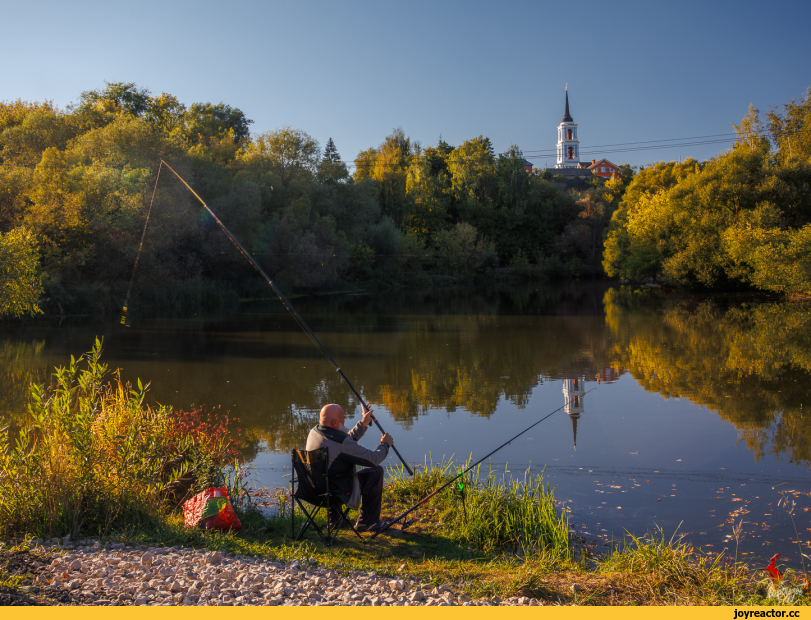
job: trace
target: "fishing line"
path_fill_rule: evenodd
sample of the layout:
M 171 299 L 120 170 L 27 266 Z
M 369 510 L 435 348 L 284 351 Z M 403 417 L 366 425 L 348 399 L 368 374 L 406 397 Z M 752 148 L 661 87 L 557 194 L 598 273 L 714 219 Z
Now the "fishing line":
M 364 400 L 326 348 L 285 296 L 271 279 L 253 258 L 245 247 L 237 240 L 223 223 L 201 198 L 169 164 L 161 159 L 161 164 L 166 166 L 197 199 L 213 218 L 220 228 L 239 251 L 251 264 L 267 282 L 287 310 L 302 329 L 310 338 L 323 355 L 334 365 L 337 371 L 360 402 L 365 410 L 368 406 Z M 413 477 L 413 472 L 395 446 L 391 447 L 403 464 L 408 473 Z M 383 434 L 387 434 L 373 414 L 372 421 Z
M 127 323 L 128 302 L 131 292 L 145 236 L 154 200 L 162 166 L 164 162 L 161 160 L 157 174 L 152 196 L 146 218 L 134 264 L 133 270 L 123 304 L 122 313 L 120 324 L 129 327 Z
M 488 454 L 458 473 L 455 477 L 450 480 L 422 499 L 419 502 L 377 531 L 370 537 L 373 538 L 382 533 L 401 520 L 421 505 L 426 502 L 460 478 L 472 469 L 497 452 L 525 433 L 567 406 L 566 403 L 561 406 L 519 433 Z M 583 394 L 583 396 L 598 388 L 594 387 Z M 403 527 L 408 527 L 409 523 Z

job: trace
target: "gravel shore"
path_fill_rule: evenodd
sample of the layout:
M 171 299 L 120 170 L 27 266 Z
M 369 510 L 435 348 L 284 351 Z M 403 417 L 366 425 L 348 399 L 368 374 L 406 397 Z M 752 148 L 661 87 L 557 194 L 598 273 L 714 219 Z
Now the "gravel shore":
M 472 601 L 447 586 L 437 587 L 404 577 L 384 577 L 371 572 L 342 572 L 318 567 L 313 560 L 295 560 L 284 563 L 265 558 L 240 556 L 175 547 L 158 548 L 120 543 L 101 544 L 91 540 L 70 542 L 66 540 L 53 539 L 32 547 L 27 562 L 26 570 L 34 575 L 33 584 L 22 589 L 27 592 L 41 594 L 45 599 L 69 604 L 108 605 L 397 605 L 405 606 L 504 605 L 543 605 L 538 600 L 520 596 L 502 600 L 497 597 Z

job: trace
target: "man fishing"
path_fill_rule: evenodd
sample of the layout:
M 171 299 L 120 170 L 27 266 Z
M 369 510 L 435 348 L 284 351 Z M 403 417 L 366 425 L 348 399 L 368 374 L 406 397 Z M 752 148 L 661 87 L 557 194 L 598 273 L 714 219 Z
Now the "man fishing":
M 380 464 L 387 456 L 394 443 L 390 434 L 383 433 L 379 446 L 374 451 L 361 447 L 358 442 L 373 421 L 373 410 L 367 405 L 363 405 L 363 417 L 350 431 L 345 427 L 345 412 L 338 404 L 329 404 L 320 409 L 319 424 L 310 431 L 306 445 L 308 451 L 326 447 L 328 451 L 328 471 L 343 502 L 351 509 L 362 508 L 355 528 L 362 532 L 378 532 L 386 527 L 386 523 L 380 520 L 384 472 Z M 337 522 L 341 514 L 337 507 L 331 505 L 329 518 L 330 528 Z M 365 466 L 362 471 L 355 473 L 355 465 Z

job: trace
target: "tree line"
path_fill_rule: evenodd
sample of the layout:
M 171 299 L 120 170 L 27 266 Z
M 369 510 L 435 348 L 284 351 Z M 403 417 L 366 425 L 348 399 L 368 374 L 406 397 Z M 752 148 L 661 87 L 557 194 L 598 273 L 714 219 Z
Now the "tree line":
M 496 155 L 489 139 L 481 135 L 454 146 L 441 139 L 426 148 L 397 128 L 380 143 L 345 163 L 331 137 L 323 147 L 305 131 L 287 127 L 252 135 L 250 119 L 239 109 L 223 103 L 182 104 L 171 94 L 156 96 L 132 83 L 109 83 L 102 89 L 81 92 L 78 102 L 61 110 L 50 102 L 0 102 L 0 315 L 20 316 L 45 309 L 56 314 L 107 314 L 118 310 L 128 284 L 153 192 L 155 197 L 133 294 L 133 307 L 185 312 L 229 308 L 240 298 L 256 296 L 262 284 L 178 180 L 166 172 L 155 185 L 161 158 L 171 163 L 244 244 L 271 276 L 290 291 L 332 288 L 349 283 L 387 285 L 448 283 L 484 277 L 574 277 L 591 273 L 638 280 L 662 276 L 673 285 L 697 288 L 748 287 L 792 295 L 811 295 L 811 93 L 764 114 L 752 107 L 737 129 L 733 149 L 709 161 L 662 162 L 635 170 L 625 164 L 621 177 L 607 181 L 595 178 L 572 190 L 543 171 L 525 172 L 522 151 L 516 146 Z
M 168 93 L 156 96 L 132 83 L 107 83 L 105 88 L 83 92 L 76 103 L 63 110 L 50 103 L 17 101 L 0 103 L 0 314 L 19 316 L 43 306 L 56 313 L 108 313 L 117 311 L 132 270 L 153 191 L 155 198 L 133 292 L 141 306 L 178 308 L 215 307 L 252 294 L 258 282 L 249 267 L 165 167 L 155 190 L 160 159 L 170 162 L 252 253 L 271 276 L 289 290 L 313 290 L 350 282 L 389 284 L 460 281 L 501 268 L 520 278 L 537 271 L 554 276 L 599 270 L 603 231 L 625 180 L 604 187 L 597 179 L 580 192 L 566 192 L 539 173 L 526 174 L 521 150 L 513 145 L 505 154 L 495 154 L 489 139 L 479 136 L 454 147 L 440 138 L 437 145 L 424 148 L 397 128 L 376 147 L 363 151 L 347 166 L 331 137 L 323 150 L 317 140 L 302 130 L 286 127 L 252 135 L 251 121 L 241 110 L 225 104 L 197 103 L 187 106 Z
M 628 186 L 606 233 L 603 265 L 608 276 L 637 279 L 661 276 L 674 285 L 704 289 L 749 287 L 789 295 L 811 295 L 811 90 L 810 86 L 804 97 L 764 113 L 752 106 L 740 125 L 734 125 L 737 138 L 731 150 L 706 162 L 694 161 L 660 163 L 640 171 Z

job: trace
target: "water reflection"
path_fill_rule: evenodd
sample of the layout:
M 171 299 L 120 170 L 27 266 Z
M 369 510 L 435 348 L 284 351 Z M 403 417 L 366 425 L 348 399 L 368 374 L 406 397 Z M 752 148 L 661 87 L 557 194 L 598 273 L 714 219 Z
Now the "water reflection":
M 629 372 L 645 390 L 670 398 L 686 398 L 734 424 L 757 461 L 772 453 L 806 465 L 811 459 L 811 429 L 803 408 L 811 367 L 811 308 L 805 305 L 769 303 L 727 303 L 668 298 L 652 292 L 575 284 L 559 287 L 533 287 L 472 291 L 399 292 L 376 296 L 336 296 L 297 300 L 296 305 L 366 399 L 385 409 L 403 433 L 429 414 L 465 412 L 486 421 L 505 403 L 520 410 L 550 381 L 563 380 L 563 402 L 571 423 L 573 447 L 591 422 L 584 400 L 590 382 L 612 383 Z M 265 449 L 281 453 L 302 445 L 324 402 L 338 402 L 350 413 L 358 410 L 354 397 L 295 324 L 278 306 L 266 303 L 234 317 L 151 321 L 122 332 L 115 324 L 20 330 L 0 336 L 0 416 L 13 420 L 25 411 L 28 383 L 48 378 L 54 367 L 89 349 L 96 335 L 105 336 L 105 359 L 112 368 L 121 367 L 125 378 L 152 381 L 151 396 L 155 401 L 186 409 L 193 404 L 225 408 L 241 419 L 249 459 Z
M 784 457 L 792 462 L 808 464 L 811 460 L 811 426 L 807 417 L 809 373 L 811 369 L 811 308 L 804 304 L 756 302 L 739 303 L 662 297 L 652 293 L 627 289 L 609 289 L 604 297 L 606 322 L 613 340 L 611 355 L 646 389 L 668 398 L 685 398 L 717 412 L 721 418 L 733 424 L 758 462 L 767 453 Z
M 38 339 L 31 341 L 10 339 L 0 341 L 0 422 L 18 422 L 24 414 L 30 383 L 43 381 L 43 355 L 45 340 Z
M 585 389 L 585 377 L 578 377 L 563 379 L 563 392 L 565 401 L 564 410 L 572 422 L 574 447 L 576 450 L 577 430 L 577 423 L 584 411 Z

